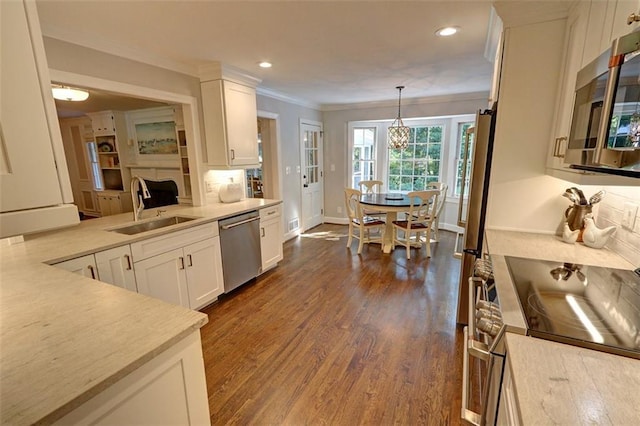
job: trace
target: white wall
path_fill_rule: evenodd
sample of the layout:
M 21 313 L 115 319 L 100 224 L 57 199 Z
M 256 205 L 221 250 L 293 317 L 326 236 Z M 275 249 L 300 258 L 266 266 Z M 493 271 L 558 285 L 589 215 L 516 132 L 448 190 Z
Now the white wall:
M 288 224 L 296 218 L 300 224 L 301 208 L 301 195 L 302 187 L 301 174 L 296 168 L 300 163 L 301 159 L 300 148 L 300 119 L 322 122 L 321 112 L 313 108 L 283 101 L 278 99 L 258 94 L 257 99 L 257 110 L 277 115 L 279 156 L 280 160 L 280 194 L 282 194 L 283 204 L 282 208 L 284 219 L 284 226 L 285 240 L 297 234 L 296 229 L 288 230 Z M 288 168 L 290 173 L 285 173 Z
M 343 214 L 338 213 L 338 207 L 344 207 L 344 188 L 349 185 L 348 178 L 348 163 L 350 157 L 348 151 L 348 123 L 354 121 L 377 120 L 393 120 L 397 115 L 397 104 L 387 102 L 385 105 L 368 104 L 346 105 L 340 109 L 335 109 L 323 112 L 324 131 L 325 195 L 325 216 L 327 220 L 336 223 L 346 222 L 346 215 L 343 208 Z M 489 92 L 483 92 L 443 97 L 426 98 L 418 100 L 412 99 L 402 100 L 402 119 L 417 118 L 438 117 L 455 115 L 474 114 L 479 110 L 487 107 Z M 449 220 L 450 214 L 446 211 L 444 223 Z

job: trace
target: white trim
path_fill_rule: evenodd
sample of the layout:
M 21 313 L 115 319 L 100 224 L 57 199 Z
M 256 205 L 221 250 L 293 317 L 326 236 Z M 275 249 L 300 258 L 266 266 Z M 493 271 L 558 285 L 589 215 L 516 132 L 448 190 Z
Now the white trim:
M 290 231 L 284 234 L 284 237 L 283 242 L 285 242 L 298 237 L 300 234 L 300 230 L 298 229 L 296 230 Z
M 324 222 L 324 223 L 328 224 L 347 225 L 349 224 L 349 219 L 347 218 L 333 217 L 326 217 L 325 215 Z
M 414 98 L 402 99 L 402 106 L 413 105 L 417 105 L 454 102 L 483 100 L 488 102 L 489 98 L 489 91 L 483 91 L 481 92 L 475 92 L 459 94 L 442 95 L 429 97 Z M 321 105 L 320 111 L 334 111 L 360 109 L 378 108 L 385 107 L 397 107 L 397 102 L 392 100 L 365 102 L 346 104 L 329 104 Z
M 280 117 L 278 113 L 273 113 L 261 110 L 257 110 L 257 118 L 264 118 L 268 119 L 275 120 L 276 128 L 276 156 L 277 170 L 271 173 L 277 173 L 277 181 L 278 179 L 276 190 L 278 191 L 273 195 L 278 199 L 283 199 L 283 183 L 282 166 L 281 168 L 282 160 L 282 147 L 281 138 L 280 121 Z
M 212 62 L 208 64 L 202 65 L 198 68 L 201 82 L 217 80 L 221 79 L 234 82 L 242 85 L 249 86 L 255 89 L 262 80 L 241 69 L 219 62 Z
M 322 110 L 322 105 L 309 101 L 298 98 L 291 97 L 282 93 L 263 87 L 256 88 L 256 93 L 260 95 L 282 101 L 287 103 L 301 106 L 317 110 Z
M 187 136 L 187 149 L 191 160 L 193 154 L 193 162 L 190 161 L 193 206 L 200 206 L 205 204 L 206 200 L 202 180 L 202 146 L 197 97 L 125 83 L 74 73 L 54 69 L 50 69 L 50 77 L 52 81 L 104 90 L 128 96 L 170 103 L 181 104 L 184 118 L 185 131 Z M 198 180 L 192 178 L 194 173 Z

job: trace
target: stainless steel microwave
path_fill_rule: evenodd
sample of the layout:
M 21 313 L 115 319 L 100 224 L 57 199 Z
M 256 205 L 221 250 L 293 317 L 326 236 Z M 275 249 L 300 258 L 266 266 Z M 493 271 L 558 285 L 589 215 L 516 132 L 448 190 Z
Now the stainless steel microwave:
M 582 69 L 577 75 L 575 96 L 571 127 L 564 160 L 570 168 L 640 178 L 640 32 L 633 32 L 614 41 L 612 47 Z

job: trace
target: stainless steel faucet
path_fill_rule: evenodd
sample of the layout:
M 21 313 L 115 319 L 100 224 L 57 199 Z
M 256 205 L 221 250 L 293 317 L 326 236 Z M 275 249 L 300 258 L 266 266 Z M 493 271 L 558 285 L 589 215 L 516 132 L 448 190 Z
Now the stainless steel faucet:
M 132 200 L 134 221 L 138 221 L 141 217 L 142 212 L 144 209 L 144 205 L 143 198 L 148 200 L 151 196 L 145 182 L 141 177 L 137 176 L 132 176 L 131 181 L 130 189 Z M 142 196 L 138 196 L 138 185 L 142 191 Z

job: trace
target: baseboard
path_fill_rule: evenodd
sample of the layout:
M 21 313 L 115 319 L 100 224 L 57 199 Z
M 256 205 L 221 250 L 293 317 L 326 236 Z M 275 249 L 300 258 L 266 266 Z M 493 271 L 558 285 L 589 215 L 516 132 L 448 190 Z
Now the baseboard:
M 348 218 L 332 217 L 326 217 L 325 215 L 324 219 L 324 223 L 331 224 L 346 225 L 350 224 Z

